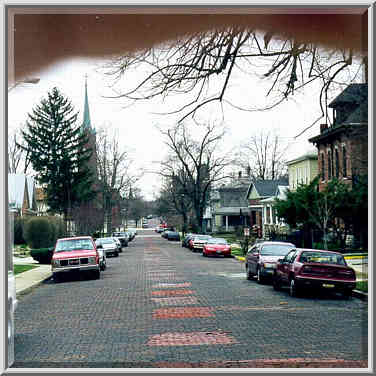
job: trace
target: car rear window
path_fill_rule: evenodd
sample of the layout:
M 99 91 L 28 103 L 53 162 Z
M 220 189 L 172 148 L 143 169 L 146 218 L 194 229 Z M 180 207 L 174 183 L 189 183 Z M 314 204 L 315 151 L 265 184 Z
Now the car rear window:
M 266 244 L 261 247 L 261 252 L 260 250 L 261 255 L 266 256 L 284 256 L 290 251 L 295 248 L 294 247 L 290 245 L 276 244 Z
M 69 239 L 65 240 L 59 240 L 56 245 L 55 252 L 71 251 L 78 250 L 92 250 L 94 249 L 92 241 L 89 239 Z
M 339 254 L 332 253 L 326 252 L 302 252 L 299 258 L 299 262 L 316 263 L 330 264 L 341 265 L 346 265 L 346 263 L 343 256 Z

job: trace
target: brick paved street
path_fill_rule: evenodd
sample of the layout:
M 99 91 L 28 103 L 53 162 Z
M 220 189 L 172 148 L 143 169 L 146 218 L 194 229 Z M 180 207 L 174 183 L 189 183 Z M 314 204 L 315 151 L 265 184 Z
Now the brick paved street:
M 357 299 L 346 300 L 338 296 L 307 296 L 300 298 L 289 298 L 287 291 L 277 292 L 269 285 L 261 285 L 245 279 L 244 264 L 234 259 L 205 257 L 181 247 L 181 243 L 168 241 L 153 233 L 152 231 L 141 232 L 118 257 L 108 258 L 108 267 L 99 280 L 72 277 L 58 284 L 49 280 L 20 299 L 15 318 L 15 367 L 119 367 L 123 368 L 138 367 L 316 367 L 367 367 L 367 303 Z

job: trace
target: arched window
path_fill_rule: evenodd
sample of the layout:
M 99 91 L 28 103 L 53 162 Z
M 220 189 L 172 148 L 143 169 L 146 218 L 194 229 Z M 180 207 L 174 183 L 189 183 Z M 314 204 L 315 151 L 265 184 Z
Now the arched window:
M 347 158 L 346 147 L 344 144 L 342 147 L 342 160 L 343 158 L 342 165 L 342 173 L 343 177 L 347 177 Z
M 332 177 L 332 154 L 330 150 L 328 150 L 328 175 L 328 179 L 329 181 Z
M 335 175 L 338 179 L 339 177 L 339 157 L 338 150 L 336 147 L 335 152 Z

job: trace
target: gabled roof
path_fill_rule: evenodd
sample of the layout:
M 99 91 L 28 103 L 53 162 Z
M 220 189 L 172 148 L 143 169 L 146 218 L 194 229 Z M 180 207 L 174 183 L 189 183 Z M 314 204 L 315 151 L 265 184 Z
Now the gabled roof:
M 356 84 L 351 84 L 334 99 L 327 107 L 334 108 L 339 105 L 352 104 L 360 104 L 368 100 L 368 85 L 365 83 L 360 83 Z
M 286 179 L 280 179 L 276 180 L 258 180 L 251 183 L 248 189 L 246 197 L 248 198 L 253 186 L 255 188 L 259 196 L 264 198 L 273 196 L 277 193 L 278 186 L 288 186 L 288 180 Z
M 31 177 L 24 174 L 8 174 L 8 196 L 9 204 L 18 209 L 22 208 L 25 196 L 27 195 L 29 205 L 28 209 L 32 209 L 33 202 L 34 196 L 34 178 Z
M 312 151 L 305 153 L 306 154 L 300 156 L 296 158 L 286 162 L 287 165 L 293 164 L 299 162 L 306 160 L 310 160 L 309 159 L 313 160 L 317 160 L 318 158 L 318 156 L 317 151 Z

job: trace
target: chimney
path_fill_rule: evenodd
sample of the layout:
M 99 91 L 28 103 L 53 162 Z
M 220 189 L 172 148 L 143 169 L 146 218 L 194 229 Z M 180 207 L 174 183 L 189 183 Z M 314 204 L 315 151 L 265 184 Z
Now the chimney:
M 320 124 L 320 133 L 322 133 L 328 129 L 328 125 L 326 124 Z

